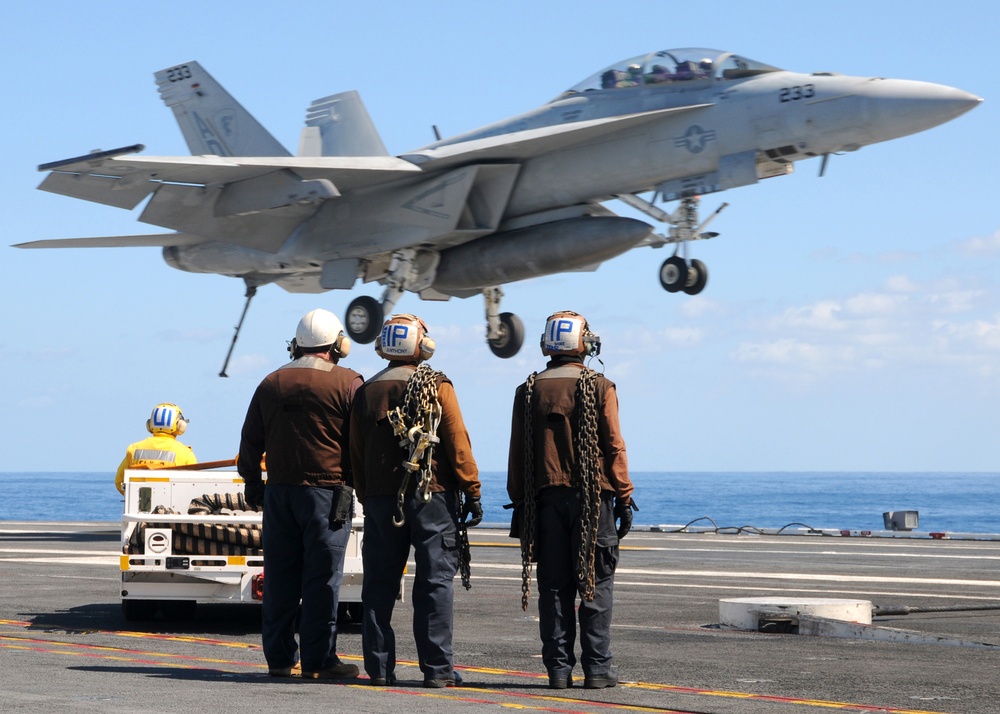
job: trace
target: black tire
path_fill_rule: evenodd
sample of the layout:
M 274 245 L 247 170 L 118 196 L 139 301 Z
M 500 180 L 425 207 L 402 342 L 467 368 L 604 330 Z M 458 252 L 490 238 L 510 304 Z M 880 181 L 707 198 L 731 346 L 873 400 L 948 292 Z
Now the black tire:
M 380 332 L 383 320 L 383 310 L 381 304 L 375 299 L 369 296 L 360 296 L 350 303 L 345 314 L 344 326 L 348 336 L 354 341 L 361 344 L 367 344 L 373 342 Z
M 660 268 L 659 277 L 662 288 L 669 292 L 674 293 L 683 290 L 688 281 L 689 272 L 689 267 L 686 261 L 679 256 L 676 255 L 664 261 Z
M 699 294 L 705 288 L 708 278 L 707 266 L 700 260 L 695 259 L 691 261 L 688 280 L 683 290 L 686 294 L 693 295 Z
M 148 622 L 154 620 L 158 612 L 160 603 L 155 600 L 122 600 L 122 610 L 124 618 L 127 622 Z
M 524 337 L 524 329 L 522 321 L 513 313 L 506 312 L 499 315 L 500 325 L 500 336 L 495 339 L 488 340 L 489 347 L 495 356 L 505 359 L 515 356 L 522 346 Z
M 197 611 L 197 602 L 193 600 L 165 600 L 160 602 L 160 608 L 163 613 L 165 620 L 172 622 L 189 622 L 195 619 Z

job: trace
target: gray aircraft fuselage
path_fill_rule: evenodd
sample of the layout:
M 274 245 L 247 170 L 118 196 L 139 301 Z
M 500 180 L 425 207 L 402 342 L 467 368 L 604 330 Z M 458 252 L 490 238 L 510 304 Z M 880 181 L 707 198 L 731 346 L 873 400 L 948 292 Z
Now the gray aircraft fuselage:
M 174 113 L 192 152 L 192 157 L 135 156 L 139 145 L 39 166 L 50 173 L 40 189 L 129 209 L 149 198 L 139 220 L 176 233 L 32 242 L 19 247 L 163 246 L 164 260 L 177 269 L 241 277 L 250 289 L 272 282 L 297 293 L 352 288 L 359 278 L 387 285 L 380 306 L 390 309 L 406 290 L 434 300 L 485 294 L 491 344 L 499 333 L 499 285 L 568 270 L 590 269 L 634 247 L 709 238 L 697 216 L 697 197 L 791 173 L 796 161 L 844 152 L 922 131 L 955 118 L 979 104 L 980 98 L 960 90 L 927 82 L 786 71 L 727 52 L 696 47 L 649 53 L 605 68 L 536 110 L 396 156 L 389 156 L 356 91 L 317 99 L 310 107 L 297 156 L 292 156 L 195 61 L 156 72 L 161 96 Z M 705 265 L 675 257 L 660 268 L 663 288 L 697 295 L 708 279 Z M 616 215 L 604 203 L 616 198 L 671 226 L 668 236 L 657 236 L 645 222 Z M 380 318 L 379 307 L 353 313 L 359 326 Z M 654 205 L 677 200 L 682 203 L 672 215 Z

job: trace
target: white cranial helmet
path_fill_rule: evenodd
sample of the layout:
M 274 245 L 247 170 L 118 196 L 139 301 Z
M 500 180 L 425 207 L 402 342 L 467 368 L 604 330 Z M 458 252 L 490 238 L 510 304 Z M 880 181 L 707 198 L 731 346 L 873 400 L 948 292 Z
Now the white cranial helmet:
M 600 353 L 600 338 L 591 331 L 589 325 L 584 317 L 575 312 L 569 311 L 560 311 L 553 314 L 546 320 L 545 329 L 540 340 L 540 346 L 544 356 L 576 356 L 585 355 L 594 356 Z
M 392 316 L 384 324 L 380 335 L 376 340 L 375 347 L 376 353 L 385 359 L 392 361 L 423 361 L 428 359 L 433 355 L 436 348 L 435 341 L 428 334 L 427 324 L 420 318 L 411 314 L 398 314 Z
M 346 357 L 350 350 L 350 340 L 346 337 L 342 323 L 336 315 L 324 309 L 316 309 L 308 313 L 299 321 L 294 339 L 291 344 L 290 349 L 294 358 L 297 353 L 312 353 L 326 351 L 319 348 L 331 348 L 337 357 Z

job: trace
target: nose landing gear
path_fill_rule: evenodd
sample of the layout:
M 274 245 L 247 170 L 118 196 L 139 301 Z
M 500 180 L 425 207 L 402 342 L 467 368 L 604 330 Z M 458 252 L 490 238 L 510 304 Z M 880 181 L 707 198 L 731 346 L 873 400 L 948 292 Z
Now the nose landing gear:
M 677 244 L 678 249 L 673 256 L 664 261 L 660 268 L 659 275 L 661 286 L 667 291 L 672 293 L 683 292 L 690 295 L 698 295 L 705 287 L 708 280 L 708 268 L 702 261 L 694 259 L 689 262 L 686 258 L 686 247 L 688 242 L 708 239 L 718 236 L 717 232 L 703 232 L 703 230 L 729 203 L 723 203 L 705 220 L 699 224 L 698 210 L 699 198 L 694 196 L 681 199 L 680 204 L 673 213 L 667 213 L 648 201 L 634 194 L 623 194 L 616 197 L 629 205 L 670 226 L 667 236 L 657 235 L 648 245 L 657 248 L 670 243 Z M 678 254 L 684 248 L 684 256 Z
M 702 261 L 695 259 L 689 263 L 679 255 L 675 255 L 665 261 L 661 266 L 659 275 L 661 286 L 667 291 L 672 293 L 681 292 L 691 295 L 697 295 L 703 290 L 707 283 L 708 277 L 707 267 Z

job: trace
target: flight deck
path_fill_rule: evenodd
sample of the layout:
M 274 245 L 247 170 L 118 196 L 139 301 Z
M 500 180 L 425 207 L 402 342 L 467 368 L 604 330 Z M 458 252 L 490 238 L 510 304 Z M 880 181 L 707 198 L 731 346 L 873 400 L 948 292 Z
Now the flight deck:
M 341 683 L 269 678 L 260 645 L 259 606 L 251 604 L 201 604 L 191 620 L 126 623 L 121 611 L 118 523 L 0 522 L 0 668 L 0 699 L 3 711 L 135 712 L 353 711 L 357 712 L 525 710 L 567 712 L 815 713 L 828 711 L 990 714 L 1000 711 L 1000 538 L 940 539 L 916 536 L 769 535 L 633 531 L 624 542 L 615 588 L 613 651 L 622 682 L 613 689 L 583 690 L 579 666 L 573 689 L 550 691 L 541 661 L 535 602 L 523 613 L 520 607 L 521 563 L 517 543 L 498 527 L 472 530 L 472 590 L 456 585 L 455 661 L 466 686 L 442 690 L 424 690 L 411 637 L 409 602 L 395 608 L 400 681 L 392 687 L 370 687 L 364 678 Z M 802 634 L 796 618 L 760 618 L 757 630 L 731 630 L 720 625 L 720 601 L 734 598 L 796 600 L 821 598 L 871 602 L 876 613 L 870 626 L 831 627 L 826 635 Z M 361 666 L 360 626 L 348 621 L 342 624 L 337 647 L 343 659 Z

